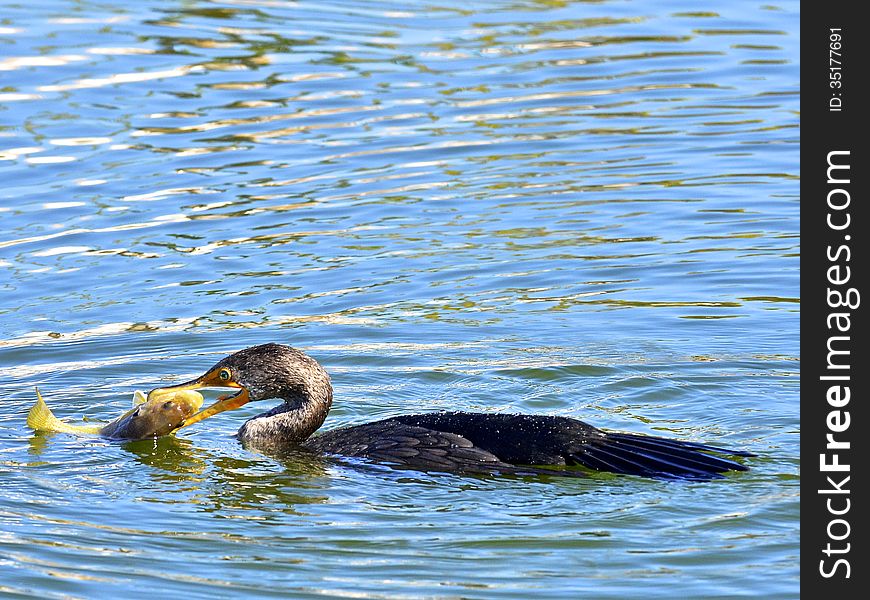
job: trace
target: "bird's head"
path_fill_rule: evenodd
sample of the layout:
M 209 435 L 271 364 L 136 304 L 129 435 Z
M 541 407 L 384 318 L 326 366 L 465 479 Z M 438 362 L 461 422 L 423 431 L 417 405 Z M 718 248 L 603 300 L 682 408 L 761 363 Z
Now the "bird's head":
M 196 379 L 174 386 L 149 391 L 149 397 L 186 390 L 195 390 L 207 388 L 219 388 L 237 390 L 233 394 L 221 396 L 214 404 L 185 420 L 184 427 L 222 412 L 239 408 L 250 402 L 275 398 L 281 399 L 288 404 L 302 404 L 314 397 L 325 397 L 331 402 L 332 391 L 329 377 L 325 370 L 313 359 L 297 349 L 281 344 L 269 343 L 244 349 L 224 358 Z

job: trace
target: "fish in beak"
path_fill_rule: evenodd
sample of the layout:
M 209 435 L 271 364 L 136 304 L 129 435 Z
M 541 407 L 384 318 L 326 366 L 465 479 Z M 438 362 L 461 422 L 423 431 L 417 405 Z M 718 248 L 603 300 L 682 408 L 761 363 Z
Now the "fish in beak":
M 237 409 L 249 402 L 250 398 L 248 390 L 234 379 L 231 369 L 224 367 L 216 368 L 191 381 L 174 386 L 152 389 L 148 395 L 149 399 L 167 394 L 193 390 L 210 389 L 231 389 L 238 390 L 236 393 L 222 396 L 214 403 L 201 411 L 185 419 L 181 427 L 186 427 L 222 412 Z

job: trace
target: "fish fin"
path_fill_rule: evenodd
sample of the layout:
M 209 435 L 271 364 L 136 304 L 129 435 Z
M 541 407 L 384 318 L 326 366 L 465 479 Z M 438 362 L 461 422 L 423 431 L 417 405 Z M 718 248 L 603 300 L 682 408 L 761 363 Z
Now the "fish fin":
M 143 392 L 139 390 L 135 390 L 133 396 L 133 407 L 135 407 L 146 402 L 147 402 L 147 397 Z
M 62 429 L 65 424 L 58 419 L 48 407 L 38 389 L 36 387 L 37 401 L 29 411 L 26 422 L 29 427 L 37 431 L 58 431 L 60 427 Z
M 75 426 L 64 422 L 57 418 L 48 407 L 37 388 L 36 387 L 37 401 L 29 411 L 26 423 L 31 428 L 36 431 L 72 433 L 99 433 L 103 426 Z

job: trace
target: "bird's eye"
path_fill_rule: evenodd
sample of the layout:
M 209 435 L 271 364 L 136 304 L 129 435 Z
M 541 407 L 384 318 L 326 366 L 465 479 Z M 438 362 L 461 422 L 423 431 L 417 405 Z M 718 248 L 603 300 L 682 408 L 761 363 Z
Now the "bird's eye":
M 231 373 L 229 369 L 223 368 L 219 371 L 219 378 L 223 381 L 227 381 L 231 379 Z

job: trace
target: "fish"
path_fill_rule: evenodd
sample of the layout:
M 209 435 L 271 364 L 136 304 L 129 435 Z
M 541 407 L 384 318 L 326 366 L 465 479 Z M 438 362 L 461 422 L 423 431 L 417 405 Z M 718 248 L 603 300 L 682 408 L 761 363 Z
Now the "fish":
M 47 406 L 38 389 L 36 389 L 37 401 L 28 413 L 27 425 L 35 431 L 68 433 L 84 435 L 96 435 L 115 440 L 140 440 L 168 435 L 184 425 L 185 419 L 189 418 L 201 408 L 204 400 L 200 393 L 190 390 L 154 395 L 149 399 L 141 392 L 134 393 L 134 407 L 109 423 L 88 425 L 73 425 L 57 418 Z

